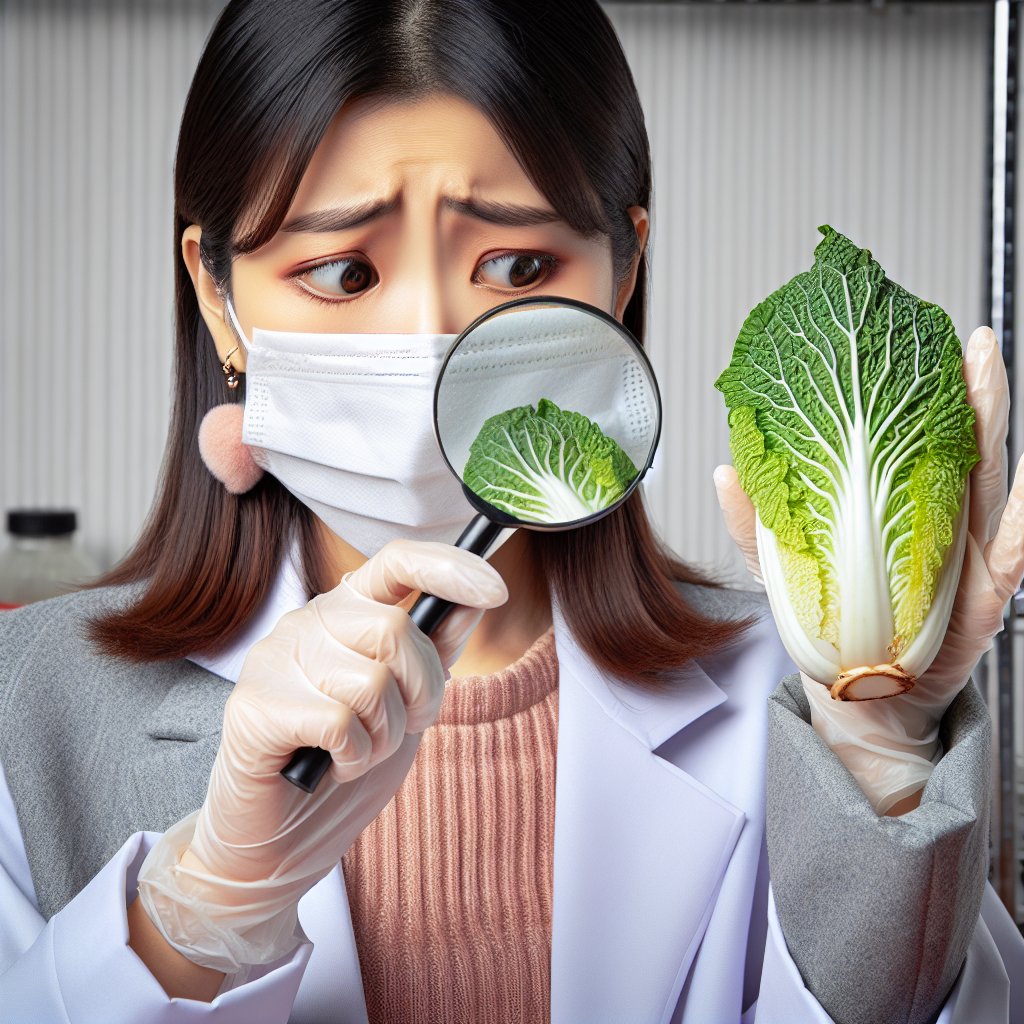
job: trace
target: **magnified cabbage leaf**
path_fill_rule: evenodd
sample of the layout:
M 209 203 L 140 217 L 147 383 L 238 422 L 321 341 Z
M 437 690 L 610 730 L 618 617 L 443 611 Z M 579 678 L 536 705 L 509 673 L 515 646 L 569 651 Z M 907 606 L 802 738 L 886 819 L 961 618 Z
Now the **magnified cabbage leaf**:
M 876 667 L 908 689 L 932 659 L 945 632 L 964 553 L 968 474 L 979 458 L 962 369 L 962 347 L 947 313 L 890 280 L 870 253 L 825 224 L 810 271 L 798 274 L 756 306 L 743 322 L 729 365 L 715 382 L 729 409 L 730 446 L 740 483 L 757 509 L 758 549 L 767 591 L 789 653 L 805 672 L 831 687 L 859 666 Z
M 606 508 L 621 497 L 638 472 L 628 455 L 590 419 L 580 413 L 562 409 L 546 398 L 539 399 L 536 409 L 531 405 L 515 407 L 487 419 L 472 444 L 462 479 L 468 487 L 490 504 L 524 521 L 557 523 L 579 520 Z

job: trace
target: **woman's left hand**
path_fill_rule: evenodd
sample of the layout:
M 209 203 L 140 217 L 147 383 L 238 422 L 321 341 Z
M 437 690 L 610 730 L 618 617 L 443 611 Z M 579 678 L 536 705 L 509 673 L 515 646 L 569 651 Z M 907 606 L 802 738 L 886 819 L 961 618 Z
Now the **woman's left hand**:
M 933 661 L 910 691 L 888 699 L 853 702 L 831 700 L 828 689 L 801 673 L 811 706 L 815 727 L 842 757 L 844 747 L 858 748 L 857 740 L 870 730 L 876 743 L 880 734 L 891 736 L 894 756 L 903 761 L 907 755 L 930 766 L 938 746 L 937 723 L 1003 625 L 1003 610 L 1024 576 L 1024 457 L 1018 462 L 1012 487 L 1007 499 L 1006 448 L 1010 403 L 1007 373 L 994 332 L 984 325 L 973 332 L 966 348 L 963 369 L 968 399 L 975 412 L 975 431 L 981 458 L 970 473 L 969 522 L 964 563 L 945 638 Z M 730 464 L 715 469 L 714 480 L 725 523 L 756 579 L 761 582 L 754 525 L 756 512 Z M 846 762 L 865 789 L 880 789 L 870 781 L 879 771 L 858 772 Z M 853 749 L 851 758 L 865 767 L 864 751 Z M 919 762 L 918 787 L 928 775 Z

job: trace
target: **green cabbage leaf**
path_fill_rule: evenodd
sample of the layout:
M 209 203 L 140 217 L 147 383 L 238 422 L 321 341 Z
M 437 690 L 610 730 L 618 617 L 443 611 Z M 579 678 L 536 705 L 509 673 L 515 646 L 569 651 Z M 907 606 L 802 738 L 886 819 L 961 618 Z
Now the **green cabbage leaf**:
M 463 474 L 464 483 L 476 494 L 500 510 L 528 522 L 553 523 L 576 521 L 608 507 L 622 496 L 638 472 L 628 455 L 588 417 L 577 412 L 562 409 L 546 398 L 540 398 L 535 409 L 531 404 L 515 407 L 487 419 L 473 442 Z
M 730 447 L 740 483 L 757 510 L 757 534 L 762 573 L 781 636 L 794 660 L 808 674 L 831 687 L 841 674 L 862 666 L 895 665 L 908 689 L 933 658 L 944 635 L 962 563 L 966 532 L 969 472 L 979 458 L 962 369 L 962 347 L 947 313 L 888 279 L 872 254 L 825 224 L 811 270 L 798 274 L 757 305 L 743 323 L 729 364 L 715 382 L 727 405 Z

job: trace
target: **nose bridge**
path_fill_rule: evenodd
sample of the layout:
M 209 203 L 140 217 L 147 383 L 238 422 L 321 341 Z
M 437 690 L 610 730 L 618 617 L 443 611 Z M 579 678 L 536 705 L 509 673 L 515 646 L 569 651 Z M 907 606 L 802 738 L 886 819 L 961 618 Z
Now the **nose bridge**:
M 396 268 L 397 280 L 392 281 L 399 307 L 395 312 L 396 322 L 401 325 L 398 329 L 410 332 L 456 334 L 463 328 L 458 322 L 459 314 L 451 286 L 453 269 L 450 265 L 453 255 L 445 252 L 440 217 L 440 199 L 435 202 L 423 201 L 405 203 L 406 215 L 403 219 L 401 257 Z
M 446 296 L 445 277 L 441 264 L 441 255 L 435 248 L 429 259 L 418 267 L 414 265 L 405 269 L 408 276 L 406 287 L 402 289 L 408 296 L 408 308 L 413 322 L 409 330 L 420 333 L 452 333 L 450 304 Z

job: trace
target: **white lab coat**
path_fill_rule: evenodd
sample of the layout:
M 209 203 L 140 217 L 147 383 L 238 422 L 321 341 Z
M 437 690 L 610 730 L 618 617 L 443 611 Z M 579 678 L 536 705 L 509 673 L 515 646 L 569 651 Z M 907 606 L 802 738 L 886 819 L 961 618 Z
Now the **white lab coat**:
M 659 695 L 630 688 L 597 668 L 574 642 L 556 605 L 553 610 L 559 670 L 551 970 L 551 1024 L 821 1024 L 832 1020 L 808 991 L 788 951 L 771 899 L 764 842 L 764 777 L 767 695 L 794 668 L 768 615 L 731 654 L 704 660 L 709 672 L 691 662 L 674 691 Z M 241 1024 L 288 1020 L 294 1024 L 365 1024 L 367 1017 L 343 874 L 338 866 L 301 899 L 298 918 L 310 941 L 245 984 L 223 992 L 210 1003 L 168 998 L 127 943 L 126 905 L 135 896 L 137 871 L 158 833 L 136 832 L 73 900 L 46 923 L 39 913 L 10 795 L 4 783 L 0 788 L 0 1016 L 1 1024 L 180 1024 L 197 1020 Z M 939 1024 L 1024 1024 L 1024 942 L 989 886 L 964 969 L 939 1018 Z M 234 681 L 249 646 L 300 600 L 294 569 L 288 561 L 270 600 L 237 646 L 218 659 L 193 659 Z

